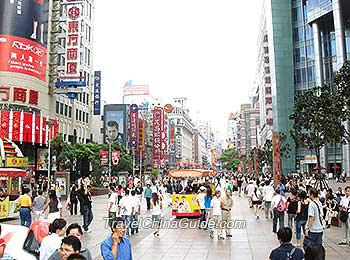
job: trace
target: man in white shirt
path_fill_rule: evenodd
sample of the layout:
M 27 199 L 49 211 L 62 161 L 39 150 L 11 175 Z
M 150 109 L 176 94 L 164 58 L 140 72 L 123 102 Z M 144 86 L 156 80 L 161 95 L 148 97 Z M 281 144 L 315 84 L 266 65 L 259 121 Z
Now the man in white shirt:
M 350 219 L 349 214 L 346 222 L 342 222 L 343 235 L 343 239 L 339 242 L 339 245 L 347 245 L 350 241 Z M 339 206 L 340 209 L 343 210 L 350 212 L 350 186 L 347 186 L 345 189 L 345 195 L 341 200 Z
M 284 196 L 280 194 L 280 191 L 277 187 L 275 190 L 275 194 L 272 199 L 270 208 L 270 212 L 274 213 L 273 214 L 273 233 L 277 233 L 277 222 L 279 222 L 279 229 L 283 227 L 284 227 L 284 217 L 286 208 L 286 204 L 287 200 Z
M 272 186 L 267 182 L 263 189 L 263 196 L 265 211 L 265 218 L 268 219 L 269 217 L 269 211 L 271 204 L 272 199 L 274 195 L 274 190 Z
M 108 208 L 108 224 L 111 228 L 113 224 L 113 220 L 115 219 L 118 206 L 118 196 L 116 192 L 115 193 L 115 188 L 112 184 L 109 188 Z
M 125 220 L 126 228 L 126 234 L 127 236 L 130 235 L 130 231 L 129 233 L 130 227 L 130 219 L 134 212 L 134 203 L 131 197 L 129 196 L 130 192 L 128 189 L 127 190 L 126 188 L 124 198 L 123 196 L 119 202 L 119 206 L 118 215 L 119 215 Z
M 140 200 L 136 195 L 136 191 L 132 189 L 131 194 L 132 206 L 134 207 L 134 211 L 132 215 L 131 216 L 131 225 L 130 223 L 131 231 L 131 235 L 132 235 L 139 232 L 138 227 L 139 229 L 138 223 L 138 219 L 140 215 Z
M 206 188 L 203 186 L 201 186 L 199 190 L 200 190 L 200 192 L 197 196 L 197 200 L 201 211 L 201 215 L 199 221 L 199 229 L 203 228 L 203 222 L 204 224 L 206 220 L 205 216 L 206 216 L 205 204 Z
M 313 201 L 309 203 L 308 210 L 308 219 L 306 224 L 305 233 L 305 237 L 308 237 L 310 241 L 320 246 L 322 245 L 322 240 L 324 227 L 322 222 L 323 216 L 323 208 L 321 203 L 319 200 L 319 195 L 318 191 L 314 188 L 309 189 L 309 197 Z M 304 244 L 305 246 L 305 241 Z
M 210 212 L 209 215 L 209 219 L 213 219 L 213 223 L 209 226 L 210 230 L 210 238 L 214 238 L 214 234 L 215 228 L 217 231 L 218 239 L 220 240 L 222 239 L 223 241 L 224 237 L 222 236 L 221 221 L 221 213 L 222 203 L 220 197 L 221 197 L 221 193 L 220 191 L 216 191 L 214 196 L 211 202 Z
M 249 183 L 246 188 L 247 196 L 249 204 L 249 205 L 250 208 L 254 207 L 252 205 L 252 196 L 255 189 L 256 185 L 255 185 L 253 180 L 250 180 Z

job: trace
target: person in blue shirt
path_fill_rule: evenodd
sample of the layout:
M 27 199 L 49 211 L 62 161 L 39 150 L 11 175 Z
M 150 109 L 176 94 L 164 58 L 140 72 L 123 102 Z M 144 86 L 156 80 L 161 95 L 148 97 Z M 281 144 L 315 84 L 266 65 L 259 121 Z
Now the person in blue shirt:
M 129 240 L 124 236 L 125 234 L 126 227 L 124 219 L 120 217 L 116 217 L 114 221 L 112 228 L 112 235 L 110 236 L 101 243 L 101 254 L 104 260 L 132 260 L 132 253 L 131 244 Z
M 283 227 L 279 229 L 277 233 L 277 237 L 280 243 L 279 247 L 274 249 L 271 251 L 269 259 L 272 260 L 290 259 L 291 260 L 302 260 L 304 259 L 304 255 L 303 251 L 299 248 L 293 246 L 291 242 L 293 233 L 292 229 L 288 227 Z
M 146 199 L 147 206 L 147 210 L 150 210 L 151 204 L 152 190 L 150 184 L 147 184 L 147 186 L 144 192 L 144 195 Z

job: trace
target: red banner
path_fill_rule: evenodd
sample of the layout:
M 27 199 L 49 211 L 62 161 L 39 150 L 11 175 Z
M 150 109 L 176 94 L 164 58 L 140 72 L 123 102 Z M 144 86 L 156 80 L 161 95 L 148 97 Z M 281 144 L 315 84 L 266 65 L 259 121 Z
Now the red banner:
M 112 151 L 111 157 L 112 161 L 113 166 L 114 165 L 118 165 L 120 158 L 120 151 Z
M 1 34 L 0 37 L 1 41 L 0 42 L 0 71 L 4 71 L 13 72 L 24 74 L 35 77 L 43 81 L 46 81 L 46 66 L 47 52 L 45 47 L 31 40 L 15 36 Z
M 0 123 L 1 121 L 0 128 L 0 138 L 4 139 L 9 137 L 9 127 L 10 111 L 2 110 L 1 109 L 1 114 Z
M 258 156 L 257 151 L 254 155 L 254 165 L 255 173 L 255 177 L 258 178 L 259 174 L 259 169 Z
M 164 160 L 164 151 L 166 147 L 167 146 L 163 144 L 166 139 L 166 135 L 164 131 L 164 112 L 163 108 L 159 107 L 155 107 L 153 111 L 153 161 L 154 165 L 156 165 L 160 164 L 160 162 Z
M 130 145 L 135 148 L 137 146 L 138 142 L 138 134 L 139 136 L 138 129 L 138 108 L 136 104 L 132 104 L 131 106 L 130 104 L 130 126 L 129 124 L 130 132 L 129 131 L 130 139 Z
M 100 153 L 100 159 L 101 165 L 107 165 L 108 163 L 108 151 L 105 151 L 101 150 Z
M 273 173 L 275 186 L 278 183 L 281 177 L 281 170 L 280 151 L 280 138 L 278 133 L 273 133 L 272 141 L 273 149 Z
M 23 133 L 23 142 L 32 142 L 32 114 L 26 113 L 24 113 Z
M 20 132 L 20 116 L 21 112 L 17 111 L 15 111 L 11 113 L 13 113 L 12 122 L 12 140 L 19 140 Z
M 252 175 L 252 161 L 250 158 L 248 161 L 248 171 L 249 175 Z

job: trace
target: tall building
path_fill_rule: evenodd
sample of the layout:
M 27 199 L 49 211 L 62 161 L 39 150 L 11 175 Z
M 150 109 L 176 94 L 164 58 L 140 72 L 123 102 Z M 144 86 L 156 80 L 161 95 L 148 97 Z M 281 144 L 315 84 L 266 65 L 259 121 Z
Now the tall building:
M 242 104 L 240 111 L 240 131 L 239 129 L 240 135 L 240 153 L 243 158 L 249 156 L 250 152 L 254 147 L 258 147 L 259 142 L 258 141 L 258 130 L 260 123 L 259 112 L 259 108 L 255 108 L 250 104 Z
M 289 133 L 293 124 L 288 116 L 293 112 L 294 96 L 312 87 L 326 83 L 332 83 L 332 74 L 342 66 L 345 61 L 350 59 L 350 2 L 345 0 L 265 0 L 262 13 L 261 34 L 267 36 L 270 67 L 272 101 L 273 131 Z M 314 166 L 316 161 L 309 158 L 314 158 L 312 152 L 300 147 L 296 147 L 290 138 L 289 139 L 292 149 L 290 159 L 282 158 L 282 170 L 283 174 L 299 169 L 303 171 L 308 170 Z M 346 170 L 350 167 L 350 156 L 349 145 L 342 146 L 335 144 L 330 144 L 322 150 L 321 164 L 331 171 L 331 167 L 335 164 Z M 265 41 L 263 36 L 261 42 Z
M 50 88 L 52 93 L 51 104 L 51 114 L 59 121 L 59 132 L 63 134 L 64 140 L 71 143 L 78 142 L 84 143 L 92 139 L 93 135 L 91 133 L 92 121 L 93 87 L 93 67 L 92 63 L 93 49 L 92 42 L 93 34 L 94 0 L 85 0 L 81 2 L 81 13 L 79 30 L 71 26 L 75 23 L 69 22 L 67 10 L 71 8 L 71 4 L 60 1 L 59 18 L 59 22 L 55 19 L 58 13 L 56 9 L 53 9 L 52 23 L 51 38 L 51 49 L 54 53 L 50 60 Z M 80 70 L 79 74 L 80 80 L 86 82 L 86 86 L 84 87 L 82 92 L 77 94 L 77 99 L 68 98 L 66 94 L 55 94 L 56 89 L 52 84 L 57 81 L 64 80 L 67 73 L 67 67 L 73 53 L 69 52 L 74 44 L 74 40 L 68 33 L 76 30 L 80 35 L 79 43 L 80 43 L 79 53 L 75 54 L 79 59 L 79 66 Z M 52 0 L 54 5 L 58 0 Z M 58 28 L 58 33 L 54 29 Z

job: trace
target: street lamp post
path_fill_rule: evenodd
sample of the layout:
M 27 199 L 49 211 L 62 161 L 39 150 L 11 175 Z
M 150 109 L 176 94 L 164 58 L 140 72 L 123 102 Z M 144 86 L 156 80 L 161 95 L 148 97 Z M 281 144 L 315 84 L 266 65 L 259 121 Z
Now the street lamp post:
M 111 157 L 112 159 L 111 152 L 111 148 L 112 142 L 110 139 L 109 144 L 108 159 L 108 163 L 109 163 L 108 167 L 109 177 L 109 183 L 111 180 L 111 169 L 112 171 L 111 162 Z
M 51 142 L 50 138 L 51 134 L 51 126 L 55 125 L 54 124 L 54 122 L 48 120 L 44 123 L 46 123 L 48 134 L 48 141 L 47 139 L 48 145 L 48 185 L 50 189 L 51 177 L 51 147 L 50 142 Z
M 140 177 L 141 179 L 142 173 L 142 150 L 143 146 L 141 145 L 139 146 L 140 156 L 140 167 L 139 171 Z

